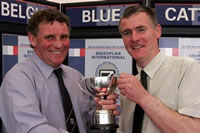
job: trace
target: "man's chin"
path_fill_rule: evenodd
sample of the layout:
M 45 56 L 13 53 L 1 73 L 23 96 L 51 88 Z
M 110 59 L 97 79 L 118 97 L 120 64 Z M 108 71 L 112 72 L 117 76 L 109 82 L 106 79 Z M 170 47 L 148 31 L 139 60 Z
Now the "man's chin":
M 62 61 L 63 62 L 60 61 L 58 62 L 53 62 L 53 67 L 58 67 L 64 62 Z

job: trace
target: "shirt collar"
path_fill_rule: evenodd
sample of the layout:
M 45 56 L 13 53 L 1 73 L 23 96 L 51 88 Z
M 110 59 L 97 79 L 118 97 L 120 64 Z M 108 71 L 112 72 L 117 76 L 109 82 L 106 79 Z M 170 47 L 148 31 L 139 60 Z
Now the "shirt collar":
M 163 62 L 165 60 L 166 56 L 163 52 L 159 52 L 152 60 L 148 65 L 147 63 L 147 67 L 146 65 L 144 69 L 143 69 L 148 76 L 149 77 L 151 78 L 149 79 L 153 79 L 153 78 L 156 72 L 159 68 Z M 142 68 L 140 68 L 137 64 L 137 69 L 139 73 L 141 72 Z
M 35 53 L 36 52 L 34 52 L 31 58 L 32 58 L 33 61 L 36 65 L 40 71 L 44 76 L 47 80 L 48 79 L 53 71 L 55 69 L 53 67 L 47 64 L 38 57 Z M 62 66 L 61 64 L 60 68 Z

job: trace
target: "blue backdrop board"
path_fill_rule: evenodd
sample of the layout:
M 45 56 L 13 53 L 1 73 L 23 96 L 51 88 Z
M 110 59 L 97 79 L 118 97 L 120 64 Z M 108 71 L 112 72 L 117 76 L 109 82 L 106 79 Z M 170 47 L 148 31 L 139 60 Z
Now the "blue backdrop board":
M 0 30 L 1 58 L 1 64 L 2 64 L 0 73 L 1 77 L 1 82 L 3 77 L 10 68 L 17 63 L 23 61 L 31 56 L 33 51 L 30 47 L 29 41 L 28 41 L 26 28 L 29 20 L 33 13 L 39 10 L 46 8 L 54 8 L 58 9 L 59 5 L 59 4 L 48 2 L 40 1 L 42 2 L 37 2 L 34 0 L 30 0 L 23 1 L 25 0 L 1 0 L 0 3 Z
M 3 55 L 2 59 L 3 65 L 3 77 L 6 73 L 6 72 L 10 70 L 16 63 L 21 62 L 28 58 L 30 58 L 33 52 L 33 50 L 30 46 L 30 44 L 27 36 L 18 35 L 10 34 L 3 34 L 2 37 Z

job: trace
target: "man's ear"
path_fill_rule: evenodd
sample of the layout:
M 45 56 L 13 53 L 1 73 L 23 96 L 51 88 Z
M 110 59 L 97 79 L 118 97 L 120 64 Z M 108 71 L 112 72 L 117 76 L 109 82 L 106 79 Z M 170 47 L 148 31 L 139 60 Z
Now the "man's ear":
M 28 32 L 28 38 L 32 46 L 35 47 L 37 45 L 36 40 L 36 35 L 35 37 L 32 33 Z
M 158 39 L 161 37 L 162 32 L 162 28 L 160 24 L 157 24 L 156 29 L 156 35 Z

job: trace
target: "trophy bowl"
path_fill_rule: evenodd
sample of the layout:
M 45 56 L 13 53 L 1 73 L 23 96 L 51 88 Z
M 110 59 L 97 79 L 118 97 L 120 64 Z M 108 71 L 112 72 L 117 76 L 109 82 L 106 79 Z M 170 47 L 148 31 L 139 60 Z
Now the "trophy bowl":
M 103 77 L 99 77 L 85 78 L 80 81 L 79 85 L 82 91 L 83 91 L 89 95 L 91 95 L 94 97 L 98 97 L 101 99 L 106 99 L 108 95 L 109 95 L 117 90 L 117 77 L 115 76 L 105 77 L 105 76 Z M 111 110 L 106 110 L 101 108 L 97 108 L 94 114 L 94 119 L 90 127 L 92 129 L 114 129 L 118 128 L 118 126 L 115 122 L 115 116 L 113 115 Z

